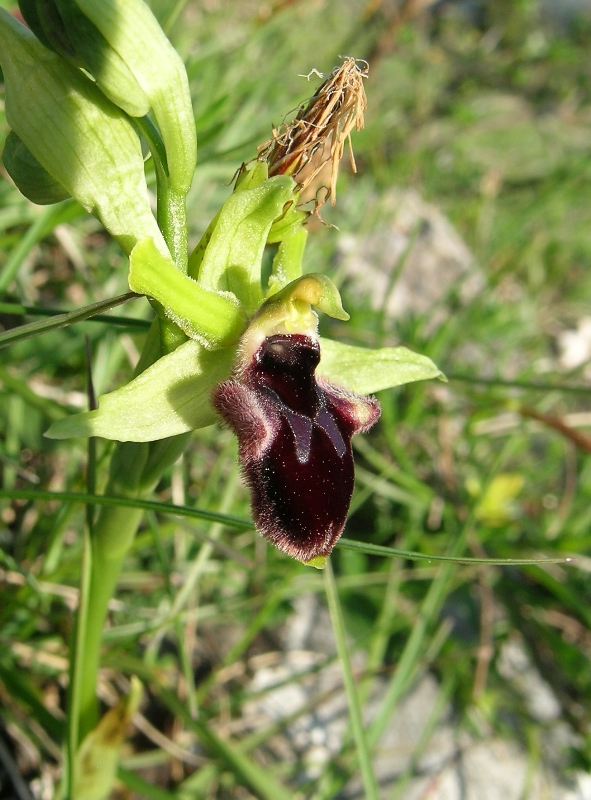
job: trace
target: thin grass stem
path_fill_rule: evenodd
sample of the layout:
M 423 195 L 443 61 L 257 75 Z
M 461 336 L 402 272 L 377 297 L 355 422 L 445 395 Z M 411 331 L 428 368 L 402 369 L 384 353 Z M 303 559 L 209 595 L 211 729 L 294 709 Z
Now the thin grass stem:
M 348 702 L 350 722 L 357 750 L 357 754 L 364 787 L 366 800 L 379 800 L 378 788 L 374 774 L 356 687 L 349 656 L 343 617 L 331 563 L 330 558 L 324 570 L 326 595 L 341 668 Z

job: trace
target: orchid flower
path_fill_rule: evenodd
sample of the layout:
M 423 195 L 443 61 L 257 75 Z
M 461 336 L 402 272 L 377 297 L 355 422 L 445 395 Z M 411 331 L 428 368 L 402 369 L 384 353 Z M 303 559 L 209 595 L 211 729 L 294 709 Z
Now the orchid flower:
M 238 437 L 240 463 L 251 493 L 254 518 L 259 531 L 282 550 L 305 563 L 322 567 L 343 529 L 353 489 L 352 435 L 368 430 L 380 415 L 376 399 L 364 395 L 407 382 L 441 376 L 433 362 L 402 347 L 370 350 L 319 337 L 316 309 L 342 321 L 348 320 L 335 285 L 323 274 L 302 275 L 301 248 L 293 247 L 293 238 L 306 233 L 299 215 L 291 225 L 285 223 L 297 199 L 298 185 L 288 176 L 267 177 L 266 163 L 257 162 L 240 180 L 195 251 L 200 254 L 197 270 L 195 257 L 188 259 L 196 278 L 184 275 L 147 240 L 138 243 L 130 255 L 130 289 L 155 299 L 190 339 L 162 357 L 123 387 L 99 398 L 99 408 L 55 422 L 46 434 L 51 437 L 100 436 L 121 441 L 153 441 L 212 424 L 221 417 Z M 266 242 L 280 240 L 266 294 L 261 284 L 261 259 Z

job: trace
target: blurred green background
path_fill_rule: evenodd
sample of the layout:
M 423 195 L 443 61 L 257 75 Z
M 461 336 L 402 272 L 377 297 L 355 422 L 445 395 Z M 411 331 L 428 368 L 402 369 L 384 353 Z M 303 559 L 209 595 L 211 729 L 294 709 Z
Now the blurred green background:
M 357 482 L 346 537 L 421 553 L 496 558 L 575 557 L 574 563 L 514 568 L 389 559 L 337 547 L 333 560 L 361 694 L 374 721 L 369 738 L 400 726 L 400 710 L 427 675 L 434 688 L 421 729 L 392 755 L 383 739 L 374 765 L 385 797 L 447 797 L 419 793 L 421 775 L 434 780 L 480 745 L 491 754 L 504 742 L 520 766 L 514 797 L 583 797 L 591 763 L 591 532 L 591 412 L 588 391 L 591 361 L 591 4 L 528 0 L 323 0 L 162 2 L 151 3 L 186 62 L 193 92 L 200 160 L 189 200 L 194 243 L 226 196 L 235 171 L 316 88 L 315 69 L 327 75 L 345 54 L 369 61 L 367 125 L 353 137 L 357 175 L 343 159 L 336 205 L 312 223 L 305 267 L 336 279 L 352 322 L 320 324 L 341 340 L 371 346 L 402 344 L 431 357 L 450 378 L 381 393 L 382 421 L 357 444 Z M 306 606 L 320 626 L 325 626 L 322 576 L 270 549 L 255 533 L 149 513 L 121 578 L 106 637 L 101 699 L 111 705 L 131 673 L 146 681 L 145 702 L 125 754 L 118 798 L 274 798 L 272 779 L 300 798 L 360 797 L 355 785 L 360 766 L 345 722 L 314 770 L 309 766 L 313 710 L 343 691 L 314 680 L 336 661 L 332 649 L 313 642 L 331 635 L 324 627 L 290 642 L 285 638 Z M 3 499 L 0 514 L 0 720 L 5 744 L 37 798 L 49 797 L 57 778 L 69 639 L 78 573 L 83 508 L 59 498 L 59 491 L 85 491 L 85 444 L 44 440 L 50 421 L 85 406 L 85 335 L 91 340 L 96 393 L 119 387 L 130 375 L 144 334 L 141 328 L 96 322 L 78 325 L 3 349 L 0 359 L 0 452 L 3 490 L 36 489 L 58 493 L 51 501 Z M 3 303 L 67 310 L 126 291 L 126 265 L 116 245 L 74 205 L 36 208 L 20 197 L 3 171 L 0 183 L 0 286 Z M 247 517 L 248 499 L 235 465 L 236 445 L 227 431 L 214 427 L 196 433 L 187 454 L 159 487 L 157 499 Z M 288 717 L 271 713 L 262 700 L 276 681 L 304 695 Z M 150 308 L 140 299 L 114 312 L 147 320 Z M 2 305 L 0 323 L 7 329 L 23 322 L 23 317 Z M 454 733 L 455 746 L 445 750 L 431 735 L 443 729 Z M 288 656 L 295 642 L 310 655 L 296 670 Z M 440 755 L 439 768 L 421 760 L 426 751 Z M 102 441 L 98 453 L 103 467 L 111 447 Z M 6 774 L 0 797 L 12 798 Z M 0 139 L 9 131 L 1 116 Z

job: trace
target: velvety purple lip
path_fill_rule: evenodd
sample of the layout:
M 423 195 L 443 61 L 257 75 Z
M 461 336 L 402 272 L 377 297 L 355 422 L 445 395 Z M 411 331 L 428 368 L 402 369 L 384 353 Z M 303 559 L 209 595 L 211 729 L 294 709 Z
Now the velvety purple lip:
M 214 406 L 238 437 L 240 460 L 246 480 L 251 490 L 253 514 L 258 529 L 278 547 L 302 562 L 330 554 L 344 527 L 354 485 L 354 469 L 351 442 L 352 434 L 369 428 L 379 417 L 379 406 L 374 399 L 359 396 L 316 379 L 315 371 L 320 359 L 319 343 L 305 334 L 276 334 L 265 339 L 248 364 L 237 370 L 232 379 L 218 385 L 213 393 Z

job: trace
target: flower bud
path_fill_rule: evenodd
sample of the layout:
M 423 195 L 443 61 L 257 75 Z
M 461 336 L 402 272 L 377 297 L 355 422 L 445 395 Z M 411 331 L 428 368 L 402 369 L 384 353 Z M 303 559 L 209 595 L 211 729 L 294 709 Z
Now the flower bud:
M 8 123 L 25 146 L 46 171 L 89 212 L 97 216 L 109 232 L 118 240 L 125 252 L 129 253 L 138 240 L 151 237 L 161 253 L 168 255 L 168 250 L 150 208 L 139 137 L 125 114 L 108 100 L 91 80 L 81 72 L 47 49 L 22 25 L 7 12 L 0 8 L 0 59 L 6 84 L 6 114 Z
M 146 115 L 150 108 L 149 100 L 137 81 L 125 63 L 97 28 L 80 10 L 74 0 L 19 0 L 19 7 L 27 24 L 44 45 L 91 74 L 107 97 L 131 116 L 138 117 Z
M 75 0 L 76 6 L 88 21 L 100 32 L 108 46 L 109 57 L 116 54 L 144 93 L 152 110 L 165 145 L 171 192 L 185 195 L 192 181 L 196 164 L 196 139 L 195 124 L 187 75 L 183 62 L 165 35 L 149 7 L 143 0 Z M 59 4 L 72 4 L 74 0 L 58 0 Z M 80 52 L 86 52 L 84 42 L 80 42 Z

